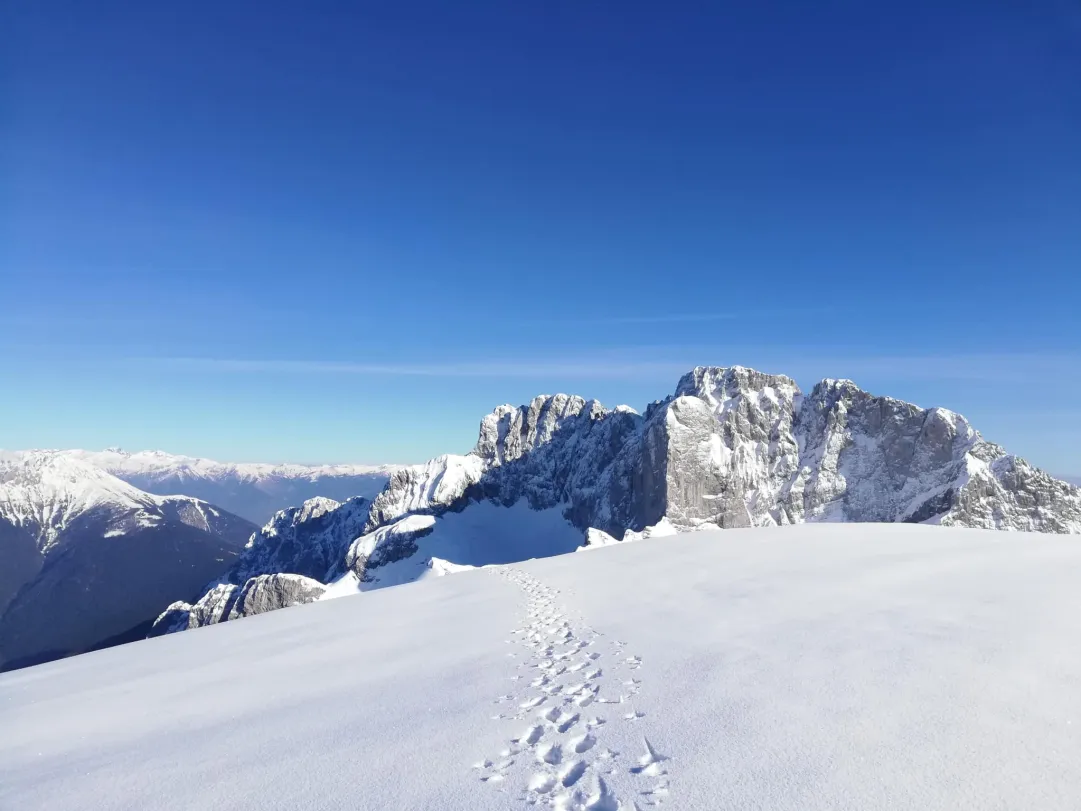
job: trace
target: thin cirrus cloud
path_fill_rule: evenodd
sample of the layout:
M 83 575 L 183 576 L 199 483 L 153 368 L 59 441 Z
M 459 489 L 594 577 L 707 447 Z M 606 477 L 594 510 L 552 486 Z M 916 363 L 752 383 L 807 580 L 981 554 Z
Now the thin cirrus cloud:
M 292 373 L 387 376 L 444 377 L 519 377 L 523 378 L 555 376 L 594 378 L 631 378 L 653 373 L 670 373 L 681 368 L 678 363 L 657 361 L 635 362 L 631 361 L 619 362 L 591 361 L 497 360 L 470 362 L 424 363 L 385 363 L 381 364 L 315 360 L 191 358 L 159 358 L 155 359 L 138 359 L 139 364 L 149 360 L 195 371 L 217 372 Z
M 822 377 L 865 378 L 897 380 L 958 380 L 996 382 L 1030 381 L 1077 374 L 1081 369 L 1081 358 L 1072 355 L 1004 354 L 865 356 L 825 352 L 812 356 L 801 353 L 768 352 L 715 347 L 685 348 L 672 355 L 673 347 L 641 347 L 618 353 L 603 352 L 577 358 L 495 358 L 466 361 L 389 362 L 379 363 L 326 360 L 260 359 L 179 357 L 131 359 L 138 363 L 151 362 L 197 372 L 268 373 L 469 378 L 533 378 L 550 377 L 612 379 L 638 379 L 678 375 L 699 364 L 731 365 L 738 363 L 773 373 L 784 374 L 808 384 Z
M 806 310 L 780 308 L 771 310 L 755 310 L 721 311 L 705 313 L 682 313 L 634 314 L 611 316 L 592 316 L 577 319 L 563 318 L 541 319 L 527 319 L 519 323 L 526 323 L 532 325 L 566 325 L 587 323 L 594 326 L 614 325 L 633 325 L 699 323 L 745 320 L 802 313 Z M 833 311 L 829 308 L 818 308 L 815 313 L 820 314 Z

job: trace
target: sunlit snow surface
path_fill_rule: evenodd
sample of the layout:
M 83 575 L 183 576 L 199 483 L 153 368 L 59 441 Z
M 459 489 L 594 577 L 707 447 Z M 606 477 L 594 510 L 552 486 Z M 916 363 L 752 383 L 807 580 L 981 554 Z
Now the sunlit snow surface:
M 649 809 L 1071 809 L 1081 808 L 1081 548 L 1076 538 L 897 525 L 809 525 L 659 537 L 515 565 L 460 572 L 115 648 L 0 676 L 0 809 L 497 809 L 543 807 Z

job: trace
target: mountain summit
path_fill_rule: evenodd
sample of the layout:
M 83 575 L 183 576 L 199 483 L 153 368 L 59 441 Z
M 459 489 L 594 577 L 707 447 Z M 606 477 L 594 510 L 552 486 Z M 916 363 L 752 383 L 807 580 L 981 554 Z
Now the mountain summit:
M 454 566 L 503 563 L 680 530 L 777 526 L 813 522 L 902 522 L 1021 531 L 1081 533 L 1081 489 L 1052 477 L 985 440 L 962 416 L 941 408 L 924 409 L 896 399 L 871 395 L 847 380 L 823 380 L 805 395 L 791 378 L 737 367 L 696 367 L 680 379 L 672 395 L 649 406 L 643 416 L 624 406 L 608 410 L 596 401 L 563 394 L 539 396 L 525 406 L 502 405 L 482 419 L 476 449 L 464 456 L 448 455 L 395 471 L 359 526 L 357 506 L 314 505 L 288 517 L 290 541 L 311 534 L 319 539 L 318 567 L 336 580 L 332 591 L 375 588 L 453 570 Z M 246 577 L 304 574 L 303 593 L 318 599 L 319 572 L 309 566 L 298 572 L 294 547 L 277 557 L 277 533 L 268 526 L 244 554 L 260 565 L 244 572 Z M 198 617 L 222 615 L 177 603 L 168 619 L 169 629 L 203 624 Z M 343 550 L 336 566 L 326 564 L 329 549 Z M 301 529 L 310 520 L 315 533 Z M 233 577 L 233 591 L 244 581 Z

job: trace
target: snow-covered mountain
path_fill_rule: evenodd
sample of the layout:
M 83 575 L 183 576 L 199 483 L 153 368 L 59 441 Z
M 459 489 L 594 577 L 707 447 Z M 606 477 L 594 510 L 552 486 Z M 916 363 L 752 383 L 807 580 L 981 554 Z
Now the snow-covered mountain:
M 809 524 L 797 526 L 698 532 L 468 572 L 134 643 L 0 676 L 0 809 L 151 811 L 306 809 L 376 809 L 631 811 L 880 811 L 1077 811 L 1081 794 L 1081 678 L 1080 543 L 1068 536 L 907 525 Z
M 226 571 L 207 587 L 206 593 L 193 605 L 182 600 L 171 603 L 154 624 L 154 635 L 220 622 L 318 599 L 327 591 L 325 585 L 343 573 L 346 556 L 352 540 L 359 535 L 367 519 L 370 501 L 359 497 L 340 503 L 324 498 L 310 499 L 301 506 L 280 511 L 263 527 L 251 536 L 242 552 Z
M 103 451 L 67 450 L 60 453 L 87 462 L 149 493 L 161 495 L 186 495 L 204 500 L 260 525 L 268 520 L 278 511 L 316 497 L 323 497 L 339 501 L 358 496 L 371 498 L 382 489 L 388 478 L 398 467 L 393 465 L 334 465 L 312 466 L 292 464 L 222 463 L 206 459 L 175 455 L 157 451 L 127 452 L 116 448 Z
M 1036 532 L 1081 533 L 1081 490 L 1050 476 L 985 440 L 959 414 L 868 394 L 848 380 L 824 380 L 804 396 L 792 379 L 743 368 L 698 367 L 681 378 L 673 395 L 650 405 L 643 416 L 624 406 L 608 410 L 595 401 L 562 394 L 536 397 L 527 407 L 500 406 L 482 420 L 475 451 L 463 456 L 448 455 L 397 470 L 373 501 L 358 536 L 355 509 L 336 541 L 320 540 L 320 549 L 345 549 L 337 565 L 326 568 L 332 595 L 408 581 L 444 571 L 445 563 L 475 566 L 556 554 L 590 544 L 667 530 L 777 526 L 810 522 L 904 522 Z M 294 573 L 291 554 L 262 556 L 256 574 L 297 573 L 320 580 L 313 568 Z
M 182 496 L 154 496 L 68 454 L 45 451 L 0 455 L 0 625 L 0 665 L 5 667 L 88 649 L 149 621 L 180 593 L 195 593 L 232 563 L 255 528 L 245 520 L 198 499 Z

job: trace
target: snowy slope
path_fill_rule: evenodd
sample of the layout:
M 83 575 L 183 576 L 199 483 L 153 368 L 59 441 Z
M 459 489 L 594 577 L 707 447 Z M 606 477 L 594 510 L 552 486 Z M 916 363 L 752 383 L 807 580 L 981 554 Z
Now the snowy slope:
M 1081 649 L 1074 643 L 1081 633 L 1081 544 L 1069 536 L 903 525 L 814 524 L 791 527 L 689 533 L 433 579 L 122 646 L 0 676 L 0 808 L 97 809 L 500 809 L 532 807 L 821 811 L 836 809 L 1030 809 L 1075 811 L 1081 794 Z
M 132 453 L 117 449 L 98 452 L 79 450 L 61 451 L 65 455 L 87 462 L 147 492 L 162 495 L 186 495 L 202 499 L 258 524 L 263 524 L 277 511 L 316 497 L 323 497 L 341 501 L 358 496 L 371 498 L 380 491 L 397 466 L 389 465 L 334 465 L 312 466 L 290 464 L 222 463 L 207 459 L 150 451 Z
M 180 591 L 191 593 L 228 566 L 255 527 L 246 521 L 205 502 L 187 497 L 150 495 L 85 462 L 60 453 L 38 452 L 0 457 L 0 665 L 81 650 L 109 639 L 153 618 Z

